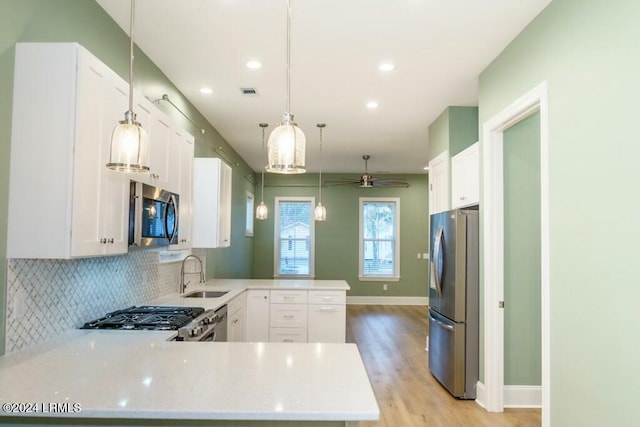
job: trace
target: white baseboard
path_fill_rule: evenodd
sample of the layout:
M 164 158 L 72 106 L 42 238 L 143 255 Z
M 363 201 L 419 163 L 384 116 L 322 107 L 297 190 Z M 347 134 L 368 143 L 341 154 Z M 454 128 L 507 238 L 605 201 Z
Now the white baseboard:
M 515 385 L 504 385 L 504 408 L 542 408 L 542 386 L 526 385 L 521 386 Z
M 487 397 L 485 384 L 479 381 L 476 384 L 476 400 L 475 400 L 477 404 L 486 409 L 486 401 Z
M 390 297 L 370 296 L 347 296 L 346 301 L 347 304 L 358 305 L 421 305 L 428 306 L 428 297 L 396 297 L 388 296 Z
M 503 391 L 503 403 L 505 408 L 542 408 L 542 387 L 529 385 L 525 386 L 512 386 L 504 386 Z M 482 382 L 478 381 L 476 385 L 476 403 L 486 409 L 487 396 L 486 387 Z

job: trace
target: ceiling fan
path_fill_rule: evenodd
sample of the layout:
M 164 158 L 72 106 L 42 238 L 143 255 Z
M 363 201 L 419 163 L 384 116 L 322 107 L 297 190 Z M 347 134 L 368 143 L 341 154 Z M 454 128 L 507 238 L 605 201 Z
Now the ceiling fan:
M 378 178 L 368 174 L 368 161 L 371 156 L 369 155 L 363 155 L 362 157 L 365 162 L 365 172 L 356 179 L 352 179 L 346 178 L 334 181 L 327 181 L 328 184 L 333 186 L 342 185 L 357 185 L 362 188 L 378 188 L 383 187 L 394 188 L 406 188 L 410 186 L 405 179 L 394 179 Z

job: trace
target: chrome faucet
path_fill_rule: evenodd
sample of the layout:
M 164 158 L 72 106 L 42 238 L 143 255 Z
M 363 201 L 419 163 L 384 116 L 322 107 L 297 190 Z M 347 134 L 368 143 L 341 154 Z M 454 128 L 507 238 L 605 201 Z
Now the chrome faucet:
M 184 283 L 184 276 L 187 274 L 200 274 L 200 283 L 204 283 L 205 281 L 203 267 L 201 259 L 195 255 L 191 254 L 184 258 L 182 263 L 180 275 L 181 275 L 180 288 L 180 294 L 184 293 L 187 285 L 191 282 Z M 185 273 L 184 268 L 186 262 L 189 258 L 193 258 L 197 259 L 200 265 L 200 271 L 195 272 L 191 272 Z

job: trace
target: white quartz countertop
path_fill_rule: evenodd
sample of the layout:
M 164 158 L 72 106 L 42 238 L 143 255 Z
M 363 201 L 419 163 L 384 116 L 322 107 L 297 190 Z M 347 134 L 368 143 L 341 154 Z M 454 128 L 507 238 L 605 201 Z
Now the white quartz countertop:
M 330 291 L 346 291 L 351 289 L 345 280 L 317 280 L 295 279 L 212 279 L 202 283 L 189 283 L 186 290 L 183 294 L 178 293 L 177 288 L 175 293 L 166 295 L 150 302 L 151 304 L 160 305 L 188 306 L 201 307 L 208 309 L 214 309 L 230 301 L 245 290 L 257 289 L 264 290 L 307 290 Z M 191 292 L 201 290 L 229 291 L 228 293 L 218 298 L 184 298 L 183 295 L 187 295 Z
M 44 413 L 0 411 L 0 424 L 3 415 L 154 419 L 271 420 L 345 421 L 379 419 L 379 409 L 356 344 L 236 343 L 166 341 L 175 333 L 171 331 L 72 330 L 46 343 L 0 357 L 0 404 L 34 404 L 42 412 L 51 403 L 68 403 L 69 411 Z M 151 303 L 158 304 L 163 301 L 192 300 L 186 305 L 215 307 L 224 303 L 247 288 L 288 288 L 323 289 L 300 282 L 300 286 L 280 286 L 276 280 L 271 286 L 252 280 L 235 281 L 218 280 L 204 284 L 207 289 L 228 287 L 229 293 L 223 297 L 207 299 L 167 296 Z M 326 289 L 337 289 L 345 285 L 326 283 Z

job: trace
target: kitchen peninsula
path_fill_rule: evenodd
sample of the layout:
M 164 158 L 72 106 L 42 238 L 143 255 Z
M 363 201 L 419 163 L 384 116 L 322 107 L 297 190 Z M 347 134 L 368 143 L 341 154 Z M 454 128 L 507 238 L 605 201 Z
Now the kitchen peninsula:
M 37 425 L 66 424 L 99 425 L 114 417 L 123 425 L 173 425 L 298 425 L 344 425 L 345 421 L 378 419 L 379 410 L 357 347 L 353 344 L 321 343 L 225 342 L 178 342 L 170 340 L 176 331 L 83 330 L 78 328 L 45 343 L 0 357 L 0 402 L 3 406 L 0 423 Z M 215 280 L 187 289 L 187 293 L 200 289 L 229 291 L 220 298 L 184 298 L 178 294 L 165 296 L 147 303 L 159 305 L 196 305 L 211 309 L 225 304 L 247 290 L 346 290 L 348 286 L 345 281 L 267 280 Z

